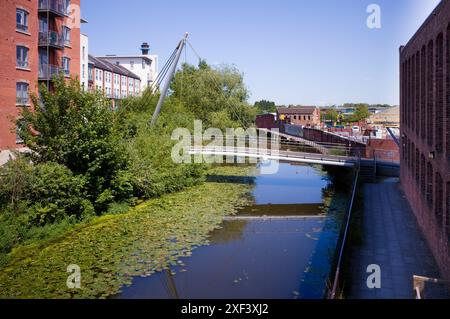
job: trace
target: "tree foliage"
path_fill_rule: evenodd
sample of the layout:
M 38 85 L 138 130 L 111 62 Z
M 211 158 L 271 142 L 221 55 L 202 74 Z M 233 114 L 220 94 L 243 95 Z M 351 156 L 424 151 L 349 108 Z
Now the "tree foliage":
M 369 110 L 369 108 L 367 104 L 359 104 L 357 105 L 351 120 L 354 122 L 359 122 L 367 119 L 371 114 Z
M 214 114 L 224 117 L 225 116 L 232 121 L 236 122 L 235 126 L 245 127 L 250 126 L 254 119 L 255 115 L 255 111 L 247 104 L 248 92 L 243 80 L 243 76 L 236 68 L 228 66 L 222 66 L 218 68 L 213 68 L 204 61 L 201 61 L 198 67 L 187 64 L 183 64 L 181 70 L 177 72 L 171 86 L 171 97 L 176 100 L 185 105 L 187 110 L 195 115 L 196 119 L 201 120 L 208 125 L 213 124 L 221 124 L 214 120 Z M 221 125 L 214 127 L 222 128 L 226 128 Z
M 124 177 L 120 173 L 128 168 L 128 162 L 125 150 L 120 142 L 121 135 L 116 124 L 118 118 L 104 98 L 97 94 L 82 92 L 78 83 L 74 80 L 66 83 L 62 77 L 54 80 L 54 91 L 50 92 L 44 85 L 40 89 L 40 101 L 36 95 L 32 97 L 35 107 L 34 111 L 24 108 L 22 112 L 23 119 L 17 123 L 21 126 L 20 133 L 25 143 L 32 151 L 33 161 L 37 163 L 54 162 L 65 166 L 77 175 L 83 175 L 86 181 L 87 196 L 99 210 L 105 209 L 107 204 L 124 196 L 121 192 L 116 192 L 117 196 L 113 196 L 117 179 Z
M 263 100 L 255 102 L 254 107 L 259 111 L 257 112 L 261 114 L 268 113 L 275 113 L 276 111 L 276 103 L 272 101 Z

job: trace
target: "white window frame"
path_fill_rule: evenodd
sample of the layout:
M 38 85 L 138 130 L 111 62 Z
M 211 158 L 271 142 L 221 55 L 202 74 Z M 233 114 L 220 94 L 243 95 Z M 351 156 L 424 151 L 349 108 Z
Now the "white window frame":
M 17 45 L 16 48 L 16 67 L 23 68 L 28 68 L 29 66 L 29 48 L 23 45 Z M 20 53 L 20 58 L 22 58 L 23 59 L 19 59 L 19 49 L 22 49 Z
M 29 12 L 21 8 L 16 8 L 16 30 L 18 30 L 22 32 L 28 32 L 29 30 L 29 22 L 28 24 L 29 16 Z M 21 14 L 21 20 L 19 23 L 17 20 L 19 14 Z
M 20 81 L 16 82 L 16 105 L 29 105 L 29 83 L 23 81 Z

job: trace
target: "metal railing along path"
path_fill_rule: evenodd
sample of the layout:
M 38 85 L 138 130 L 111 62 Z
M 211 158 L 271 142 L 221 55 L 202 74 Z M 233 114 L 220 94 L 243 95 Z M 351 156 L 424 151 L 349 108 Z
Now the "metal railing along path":
M 329 291 L 327 298 L 330 299 L 336 299 L 336 296 L 339 283 L 342 264 L 348 235 L 350 227 L 351 218 L 357 190 L 357 186 L 359 181 L 360 168 L 360 164 L 359 162 L 353 185 L 352 194 L 350 204 L 348 209 L 347 214 L 346 222 L 338 256 L 335 273 L 334 274 L 333 283 L 331 291 Z

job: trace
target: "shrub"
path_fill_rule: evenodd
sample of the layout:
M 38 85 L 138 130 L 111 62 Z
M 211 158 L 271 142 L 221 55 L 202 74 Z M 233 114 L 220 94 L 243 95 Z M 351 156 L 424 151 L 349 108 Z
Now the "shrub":
M 76 176 L 66 167 L 56 163 L 50 162 L 33 165 L 22 158 L 8 162 L 4 167 L 0 169 L 0 195 L 2 207 L 6 210 L 11 210 L 17 214 L 26 214 L 26 221 L 31 225 L 41 225 L 61 220 L 69 216 L 79 219 L 94 213 L 93 205 L 86 198 L 85 186 L 86 182 L 82 176 Z M 11 194 L 16 194 L 14 204 L 7 200 Z
M 98 211 L 105 210 L 105 206 L 114 200 L 114 196 L 107 196 L 108 192 L 113 194 L 113 184 L 118 175 L 118 171 L 127 169 L 128 163 L 121 141 L 122 136 L 116 124 L 118 120 L 117 114 L 110 108 L 107 101 L 97 94 L 87 93 L 80 90 L 79 84 L 75 79 L 68 83 L 62 77 L 53 81 L 55 88 L 54 92 L 49 92 L 44 85 L 41 89 L 41 98 L 38 102 L 37 96 L 33 96 L 35 111 L 30 111 L 25 107 L 22 112 L 23 120 L 18 123 L 21 128 L 20 133 L 26 144 L 33 152 L 33 159 L 35 163 L 55 162 L 67 167 L 75 174 L 84 176 L 85 196 L 93 203 Z M 38 208 L 41 213 L 50 209 L 49 215 L 55 214 L 55 207 Z M 128 194 L 123 194 L 124 188 L 119 191 L 121 197 Z

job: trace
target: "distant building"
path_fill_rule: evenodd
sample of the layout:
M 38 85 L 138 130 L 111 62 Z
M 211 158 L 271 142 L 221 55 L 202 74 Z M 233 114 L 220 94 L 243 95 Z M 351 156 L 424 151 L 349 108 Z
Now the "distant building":
M 140 77 L 121 66 L 112 64 L 106 60 L 89 55 L 89 76 L 88 74 L 89 82 L 89 87 L 90 91 L 98 91 L 104 94 L 107 98 L 111 99 L 113 107 L 116 107 L 119 100 L 127 97 L 140 95 L 141 89 Z
M 450 281 L 450 116 L 450 45 L 450 0 L 442 0 L 437 7 L 407 44 L 400 48 L 401 100 L 400 112 L 401 124 L 401 181 L 407 197 L 444 276 Z
M 87 35 L 81 34 L 80 37 L 80 74 L 79 78 L 81 87 L 82 89 L 87 91 L 89 87 L 88 84 L 89 61 L 89 39 Z
M 396 107 L 388 108 L 384 110 L 382 110 L 370 116 L 367 122 L 371 124 L 384 124 L 394 126 L 398 126 L 400 122 L 400 108 L 401 107 L 397 106 Z
M 150 47 L 147 43 L 143 43 L 141 47 L 141 53 L 143 54 L 137 55 L 121 56 L 113 55 L 109 55 L 100 57 L 102 60 L 107 61 L 113 64 L 122 66 L 136 75 L 141 79 L 140 90 L 143 91 L 148 87 L 152 85 L 157 77 L 158 69 L 158 56 L 149 54 Z
M 294 107 L 277 107 L 277 117 L 280 123 L 303 126 L 304 127 L 319 127 L 321 122 L 320 115 L 320 110 L 318 107 L 310 106 L 298 106 Z
M 255 122 L 257 128 L 262 128 L 269 129 L 276 128 L 277 126 L 276 118 L 276 114 L 268 113 L 264 114 L 258 115 L 257 114 Z

